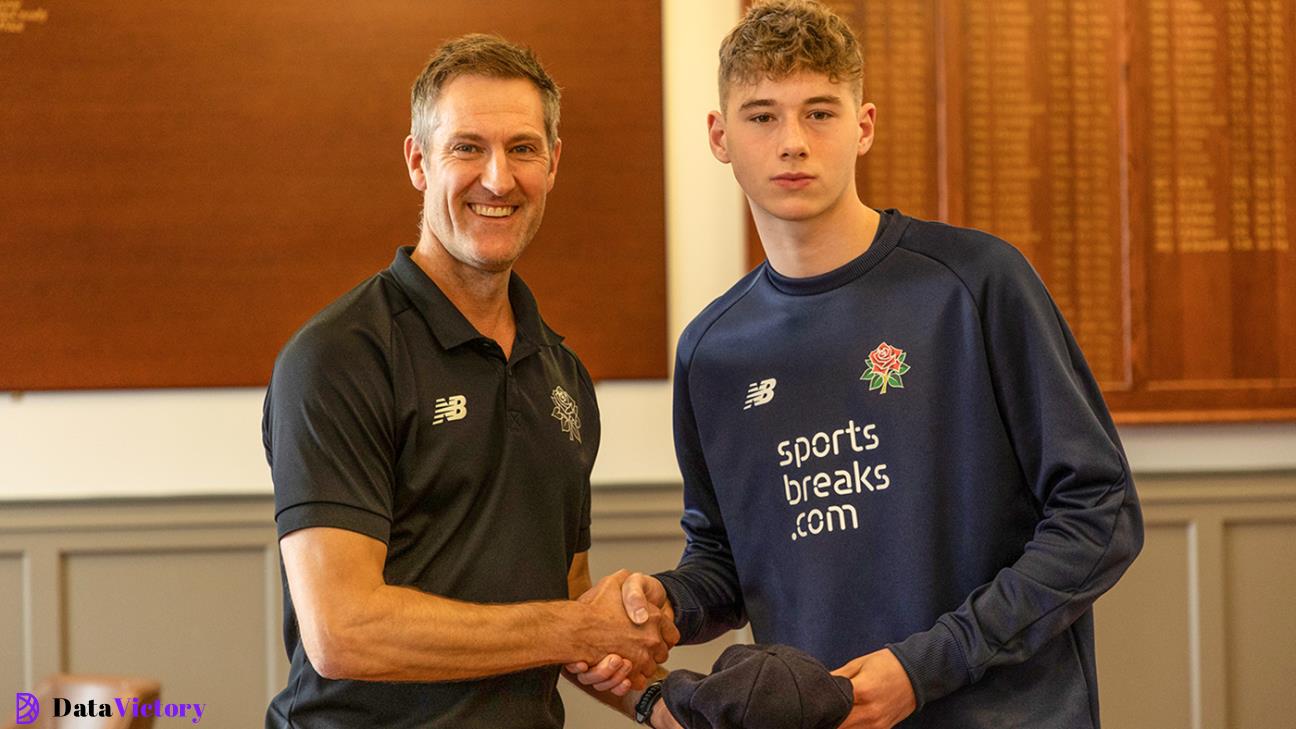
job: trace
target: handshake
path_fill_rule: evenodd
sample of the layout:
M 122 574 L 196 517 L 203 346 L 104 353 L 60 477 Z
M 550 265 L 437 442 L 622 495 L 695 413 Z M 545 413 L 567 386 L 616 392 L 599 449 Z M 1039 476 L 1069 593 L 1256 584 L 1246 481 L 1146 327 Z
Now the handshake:
M 658 666 L 666 661 L 670 650 L 679 642 L 680 635 L 674 624 L 673 612 L 661 583 L 656 578 L 622 569 L 605 577 L 576 600 L 589 607 L 581 615 L 581 622 L 575 632 L 576 644 L 584 659 L 565 665 L 566 670 L 574 675 L 577 681 L 596 690 L 622 696 L 632 689 L 642 690 L 657 672 Z
M 709 716 L 744 716 L 747 710 L 730 710 L 735 706 L 761 705 L 768 726 L 803 726 L 804 712 L 813 711 L 814 716 L 832 716 L 826 726 L 838 726 L 842 729 L 888 729 L 916 710 L 916 695 L 906 671 L 889 648 L 880 648 L 857 658 L 829 673 L 816 659 L 787 646 L 731 646 L 717 662 L 709 679 L 687 671 L 674 672 L 666 682 L 668 701 L 672 695 L 692 708 L 685 710 Z M 680 638 L 672 608 L 661 582 L 652 576 L 621 570 L 605 577 L 576 600 L 587 608 L 579 612 L 573 643 L 582 659 L 564 666 L 581 685 L 623 698 L 631 689 L 642 690 L 658 675 L 658 669 Z M 680 729 L 681 725 L 662 700 L 653 711 L 652 726 Z M 799 677 L 780 680 L 781 673 L 758 670 L 773 655 L 771 665 L 800 666 L 782 671 Z M 779 707 L 797 707 L 796 716 L 781 717 Z M 709 680 L 708 691 L 696 691 L 696 686 Z M 735 725 L 717 719 L 708 726 Z

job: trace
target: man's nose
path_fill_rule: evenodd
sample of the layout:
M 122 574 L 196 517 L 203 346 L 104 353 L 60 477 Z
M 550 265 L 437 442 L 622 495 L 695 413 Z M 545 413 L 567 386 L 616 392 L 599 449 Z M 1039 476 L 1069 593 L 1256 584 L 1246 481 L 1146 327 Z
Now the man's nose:
M 503 197 L 509 194 L 516 186 L 516 181 L 506 152 L 502 150 L 496 150 L 488 158 L 481 176 L 481 183 L 483 187 L 497 197 Z
M 808 154 L 808 147 L 805 135 L 799 120 L 791 119 L 783 127 L 783 133 L 780 142 L 780 153 L 782 159 L 804 159 Z

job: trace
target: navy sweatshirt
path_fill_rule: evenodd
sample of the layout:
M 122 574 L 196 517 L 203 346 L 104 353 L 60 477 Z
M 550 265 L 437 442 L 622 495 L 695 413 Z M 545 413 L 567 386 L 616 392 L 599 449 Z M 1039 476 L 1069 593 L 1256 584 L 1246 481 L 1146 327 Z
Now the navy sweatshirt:
M 894 651 L 913 683 L 919 708 L 904 727 L 1095 727 L 1099 726 L 1091 604 L 1121 576 L 1142 546 L 1141 515 L 1129 468 L 1100 392 L 1068 327 L 1033 269 L 1016 249 L 988 234 L 910 218 L 887 210 L 871 248 L 841 268 L 813 278 L 788 279 L 762 264 L 702 312 L 681 336 L 675 378 L 675 438 L 684 481 L 686 548 L 678 568 L 662 575 L 685 643 L 702 642 L 750 621 L 757 643 L 786 643 L 811 653 L 831 668 L 885 646 Z

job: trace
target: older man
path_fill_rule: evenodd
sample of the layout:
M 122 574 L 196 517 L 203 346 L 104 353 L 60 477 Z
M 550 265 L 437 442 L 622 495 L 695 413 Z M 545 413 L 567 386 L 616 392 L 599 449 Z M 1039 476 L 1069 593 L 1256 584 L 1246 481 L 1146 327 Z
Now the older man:
M 635 676 L 651 675 L 678 634 L 666 618 L 644 627 L 631 624 L 620 605 L 620 574 L 574 603 L 590 586 L 586 554 L 590 544 L 589 475 L 601 435 L 594 390 L 586 369 L 543 322 L 529 289 L 511 269 L 539 227 L 559 167 L 558 88 L 531 53 L 496 37 L 470 35 L 439 48 L 412 88 L 412 129 L 404 144 L 410 181 L 424 196 L 418 245 L 399 249 L 392 264 L 320 312 L 291 339 L 278 359 L 266 399 L 263 432 L 274 481 L 285 589 L 285 643 L 292 664 L 288 685 L 268 706 L 267 727 L 561 727 L 564 711 L 555 686 L 559 663 L 595 663 L 612 653 L 633 664 Z

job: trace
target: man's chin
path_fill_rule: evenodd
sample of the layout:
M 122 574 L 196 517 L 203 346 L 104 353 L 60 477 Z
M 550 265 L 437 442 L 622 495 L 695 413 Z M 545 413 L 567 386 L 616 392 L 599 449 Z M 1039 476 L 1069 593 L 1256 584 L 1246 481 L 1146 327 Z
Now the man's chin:
M 499 274 L 509 272 L 516 262 L 516 258 L 507 261 L 497 260 L 480 262 L 474 267 L 485 273 Z
M 509 271 L 520 257 L 526 245 L 518 247 L 510 247 L 506 250 L 480 250 L 472 251 L 468 260 L 461 261 L 484 273 L 504 273 Z
M 510 270 L 526 249 L 535 231 L 530 231 L 524 235 L 519 235 L 517 231 L 496 230 L 492 231 L 473 230 L 468 226 L 462 226 L 453 234 L 447 234 L 445 238 L 439 238 L 433 233 L 432 237 L 440 241 L 446 241 L 442 245 L 443 250 L 458 263 L 483 273 L 503 273 Z

